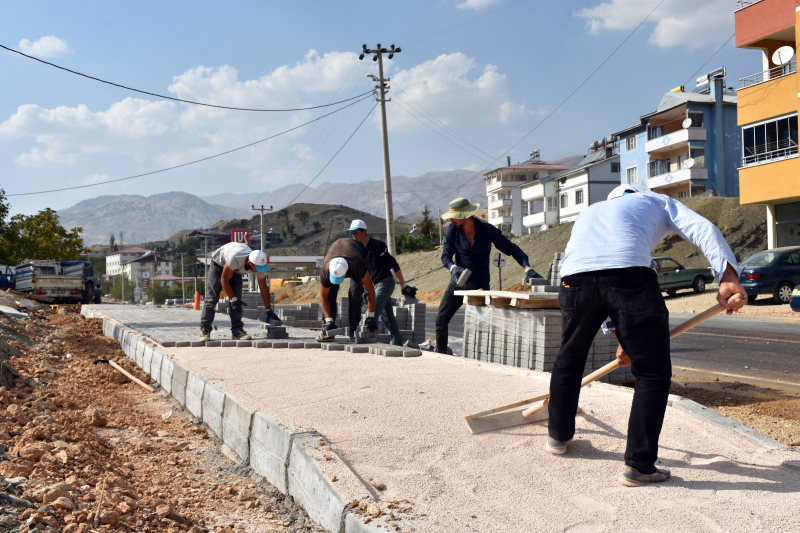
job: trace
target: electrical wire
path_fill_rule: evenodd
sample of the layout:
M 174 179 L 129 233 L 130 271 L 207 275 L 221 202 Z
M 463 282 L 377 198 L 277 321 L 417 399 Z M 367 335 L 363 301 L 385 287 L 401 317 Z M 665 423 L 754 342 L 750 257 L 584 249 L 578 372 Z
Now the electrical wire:
M 257 141 L 223 152 L 189 162 L 158 170 L 140 174 L 97 183 L 56 189 L 23 193 L 7 194 L 8 197 L 15 196 L 25 196 L 42 194 L 86 188 L 139 178 L 156 174 L 192 165 L 248 148 L 280 136 L 332 115 L 370 98 L 368 96 L 363 98 L 310 121 Z
M 271 109 L 243 108 L 211 104 L 182 99 L 138 89 L 105 80 L 79 72 L 75 71 L 35 57 L 9 47 L 0 44 L 0 48 L 4 49 L 22 56 L 73 74 L 106 84 L 132 91 L 173 101 L 214 108 L 230 110 L 256 112 L 289 112 L 309 110 L 324 108 L 348 102 L 356 99 L 369 93 L 367 92 L 348 99 L 323 105 L 299 108 L 283 109 Z
M 686 85 L 695 78 L 695 77 L 710 61 L 712 59 L 733 39 L 735 35 L 735 32 L 710 56 L 706 62 L 701 65 L 693 75 L 688 78 L 684 85 Z
M 395 39 L 391 42 L 397 42 L 417 34 L 424 32 L 424 31 L 440 25 L 446 22 L 463 16 L 467 14 L 471 11 L 475 11 L 480 9 L 490 4 L 495 3 L 496 0 L 489 0 L 489 1 L 474 7 L 467 9 L 456 15 L 449 17 L 438 22 L 411 33 L 403 36 L 398 39 Z
M 290 202 L 287 204 L 286 208 L 292 205 L 309 187 L 322 173 L 330 164 L 349 142 L 361 127 L 377 106 L 377 102 L 370 110 L 356 128 L 344 143 L 336 152 L 325 165 L 309 183 L 305 185 L 304 189 Z

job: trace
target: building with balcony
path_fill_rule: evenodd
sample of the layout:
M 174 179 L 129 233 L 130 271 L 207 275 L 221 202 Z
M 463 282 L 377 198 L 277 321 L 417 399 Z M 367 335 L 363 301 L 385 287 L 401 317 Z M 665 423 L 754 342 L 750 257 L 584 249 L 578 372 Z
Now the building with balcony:
M 122 265 L 122 273 L 138 287 L 145 287 L 151 282 L 161 275 L 172 276 L 172 261 L 168 259 L 163 258 L 151 253 L 147 253 Z
M 742 204 L 764 204 L 767 211 L 767 243 L 770 248 L 794 245 L 800 245 L 800 159 L 798 155 L 798 113 L 800 109 L 800 80 L 797 76 L 795 53 L 800 45 L 800 6 L 793 0 L 770 0 L 750 1 L 740 0 L 735 11 L 736 43 L 738 48 L 760 51 L 761 66 L 754 65 L 755 73 L 740 80 L 738 91 L 738 123 L 741 128 L 742 144 L 740 159 L 740 191 Z
M 522 219 L 524 233 L 533 233 L 544 230 L 557 223 L 574 222 L 582 210 L 593 204 L 606 199 L 609 192 L 620 183 L 620 167 L 617 141 L 612 137 L 608 137 L 593 144 L 588 154 L 572 168 L 555 173 L 551 173 L 531 183 L 521 186 L 521 199 L 523 203 L 523 212 L 527 213 Z
M 117 251 L 106 256 L 106 274 L 110 276 L 119 275 L 122 271 L 122 266 L 126 263 L 132 260 L 140 257 L 150 252 L 150 250 L 133 246 L 135 247 L 128 247 Z
M 725 90 L 724 67 L 699 79 L 697 88 L 692 92 L 686 92 L 681 87 L 666 93 L 655 111 L 639 118 L 641 123 L 616 133 L 620 140 L 621 183 L 631 184 L 642 190 L 651 190 L 677 198 L 712 193 L 719 196 L 739 196 L 738 163 L 741 146 L 741 133 L 737 125 L 736 95 Z
M 511 165 L 509 160 L 507 166 L 499 168 L 485 174 L 488 216 L 488 222 L 505 232 L 518 236 L 523 234 L 523 217 L 528 215 L 527 206 L 522 200 L 520 187 L 527 184 L 534 183 L 552 173 L 559 172 L 573 167 L 568 163 L 559 163 L 549 164 L 540 160 L 537 152 L 533 152 L 531 159 L 516 165 Z

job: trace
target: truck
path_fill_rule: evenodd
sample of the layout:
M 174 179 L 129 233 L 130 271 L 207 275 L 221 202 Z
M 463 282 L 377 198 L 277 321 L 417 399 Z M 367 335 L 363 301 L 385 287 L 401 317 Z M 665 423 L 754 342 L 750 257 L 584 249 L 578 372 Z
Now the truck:
M 91 303 L 96 300 L 95 284 L 92 279 L 93 269 L 90 263 L 86 261 L 26 260 L 15 268 L 15 291 L 52 298 L 59 303 Z
M 0 265 L 0 290 L 14 289 L 14 268 L 6 265 Z
M 670 257 L 656 257 L 652 258 L 651 267 L 657 272 L 660 289 L 665 292 L 670 296 L 674 296 L 679 289 L 693 289 L 695 293 L 702 293 L 706 290 L 706 285 L 714 281 L 714 276 L 710 268 L 689 268 L 685 267 Z

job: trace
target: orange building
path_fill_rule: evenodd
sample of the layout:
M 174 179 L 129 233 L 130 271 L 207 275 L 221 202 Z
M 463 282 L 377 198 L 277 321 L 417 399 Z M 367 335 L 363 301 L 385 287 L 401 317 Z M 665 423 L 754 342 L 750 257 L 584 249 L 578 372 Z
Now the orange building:
M 800 158 L 798 154 L 798 112 L 800 108 L 800 80 L 797 73 L 796 56 L 800 40 L 800 5 L 794 0 L 738 0 L 735 18 L 737 47 L 762 51 L 761 71 L 742 79 L 738 92 L 738 122 L 742 129 L 742 160 L 739 175 L 741 204 L 766 204 L 767 214 L 768 244 L 770 248 L 800 244 Z

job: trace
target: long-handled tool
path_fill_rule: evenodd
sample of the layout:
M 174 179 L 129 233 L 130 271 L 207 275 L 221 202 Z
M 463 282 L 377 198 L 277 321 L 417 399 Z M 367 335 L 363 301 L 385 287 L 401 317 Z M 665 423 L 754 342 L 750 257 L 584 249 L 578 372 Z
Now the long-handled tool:
M 549 394 L 542 395 L 467 416 L 465 420 L 472 434 L 477 434 L 490 431 L 523 425 L 544 420 L 549 416 L 546 408 L 548 404 Z M 687 321 L 670 330 L 669 335 L 671 339 L 726 310 L 722 305 L 717 304 Z M 581 383 L 581 388 L 620 367 L 619 362 L 614 360 L 596 371 L 584 377 Z M 532 404 L 536 404 L 528 408 L 511 411 L 509 410 Z M 728 302 L 744 298 L 740 295 L 736 294 Z
M 94 364 L 103 363 L 108 364 L 121 373 L 130 379 L 135 383 L 139 385 L 149 392 L 155 392 L 155 389 L 151 387 L 128 372 L 126 370 L 113 360 L 103 359 L 98 359 L 93 361 Z

